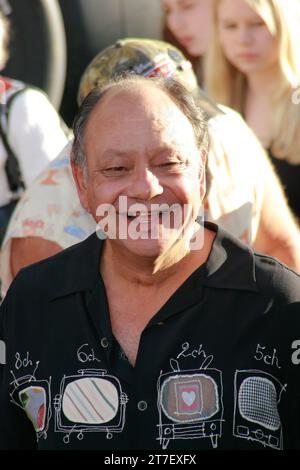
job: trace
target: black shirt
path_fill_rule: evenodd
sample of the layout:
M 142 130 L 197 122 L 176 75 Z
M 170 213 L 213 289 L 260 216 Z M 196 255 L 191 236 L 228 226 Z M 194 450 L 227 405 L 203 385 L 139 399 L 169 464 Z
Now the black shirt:
M 22 270 L 13 283 L 1 308 L 0 338 L 5 341 L 7 350 L 6 365 L 1 366 L 0 387 L 0 448 L 79 449 L 150 449 L 154 450 L 217 449 L 275 449 L 300 448 L 300 280 L 298 275 L 269 257 L 253 253 L 251 249 L 212 224 L 207 227 L 218 232 L 207 262 L 196 270 L 153 317 L 142 333 L 135 367 L 131 366 L 112 333 L 104 284 L 99 273 L 99 262 L 103 243 L 95 235 L 53 257 Z
M 300 219 L 300 164 L 295 165 L 288 162 L 288 161 L 276 158 L 269 149 L 268 153 L 271 161 L 280 179 L 286 195 L 289 205 L 293 212 L 297 217 L 297 219 Z

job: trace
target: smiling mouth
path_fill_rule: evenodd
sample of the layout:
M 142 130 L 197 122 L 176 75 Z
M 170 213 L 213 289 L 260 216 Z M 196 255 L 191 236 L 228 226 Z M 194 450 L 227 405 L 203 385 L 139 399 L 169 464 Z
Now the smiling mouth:
M 127 213 L 126 215 L 128 220 L 134 220 L 138 218 L 142 220 L 145 219 L 150 219 L 158 217 L 160 218 L 163 214 L 169 212 L 167 211 L 160 211 L 158 212 L 148 212 L 142 213 L 144 212 L 138 212 L 133 214 Z M 125 215 L 124 213 L 123 215 Z

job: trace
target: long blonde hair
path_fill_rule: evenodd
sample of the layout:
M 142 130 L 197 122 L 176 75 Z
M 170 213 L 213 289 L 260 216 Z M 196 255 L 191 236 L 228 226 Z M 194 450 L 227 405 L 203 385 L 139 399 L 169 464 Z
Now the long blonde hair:
M 265 22 L 270 32 L 278 40 L 278 48 L 279 70 L 278 78 L 271 94 L 273 114 L 271 152 L 278 158 L 283 159 L 295 164 L 300 164 L 300 106 L 293 98 L 300 83 L 300 54 L 296 49 L 299 43 L 300 27 L 300 0 L 244 0 Z M 214 16 L 213 34 L 210 48 L 205 61 L 205 83 L 207 91 L 216 101 L 232 107 L 238 111 L 243 113 L 243 105 L 246 89 L 246 77 L 233 66 L 225 57 L 220 43 L 217 29 L 218 17 L 218 8 L 221 0 L 213 0 Z M 297 95 L 300 96 L 300 90 Z

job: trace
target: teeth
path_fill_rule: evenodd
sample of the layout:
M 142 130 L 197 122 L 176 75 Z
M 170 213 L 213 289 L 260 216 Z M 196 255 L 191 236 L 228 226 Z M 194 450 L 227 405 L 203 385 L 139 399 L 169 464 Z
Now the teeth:
M 148 217 L 156 215 L 160 215 L 167 212 L 168 211 L 161 211 L 157 212 L 151 212 L 141 213 L 135 214 L 137 213 L 132 214 L 128 213 L 127 216 L 130 217 Z
M 150 213 L 136 213 L 132 214 L 128 214 L 129 217 L 133 217 L 144 216 L 148 216 L 152 214 Z

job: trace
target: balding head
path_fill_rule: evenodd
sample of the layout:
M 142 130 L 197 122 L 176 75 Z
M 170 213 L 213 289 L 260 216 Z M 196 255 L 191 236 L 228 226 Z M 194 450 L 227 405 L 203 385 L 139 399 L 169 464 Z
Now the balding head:
M 150 79 L 134 75 L 131 75 L 124 78 L 120 78 L 102 89 L 95 88 L 84 101 L 74 122 L 74 141 L 72 155 L 73 163 L 82 167 L 86 173 L 87 168 L 85 138 L 86 130 L 91 117 L 95 113 L 101 112 L 101 107 L 107 105 L 117 98 L 120 106 L 125 106 L 130 107 L 131 103 L 137 106 L 139 102 L 143 103 L 145 113 L 147 113 L 147 100 L 151 102 L 154 89 L 162 94 L 162 99 L 165 103 L 164 112 L 166 116 L 171 113 L 175 105 L 186 118 L 192 127 L 196 144 L 199 150 L 206 154 L 208 151 L 208 136 L 207 123 L 201 110 L 196 105 L 193 98 L 182 85 L 173 80 L 157 78 Z M 113 113 L 118 112 L 114 106 Z M 130 113 L 128 113 L 128 119 L 130 119 Z M 119 115 L 115 114 L 115 118 Z
M 157 260 L 174 250 L 178 243 L 184 252 L 189 243 L 195 228 L 195 221 L 201 207 L 206 188 L 205 179 L 205 155 L 207 151 L 206 124 L 189 94 L 176 82 L 136 78 L 119 81 L 101 91 L 95 90 L 84 102 L 74 127 L 75 139 L 73 150 L 75 158 L 82 155 L 82 162 L 72 162 L 73 172 L 82 206 L 91 213 L 95 220 L 102 228 L 109 225 L 108 236 L 114 250 L 118 249 L 125 253 Z M 138 205 L 142 220 L 135 214 Z M 142 232 L 137 233 L 135 224 L 138 224 Z M 148 227 L 149 217 L 154 231 Z M 158 219 L 153 220 L 153 214 L 157 214 Z M 87 174 L 82 170 L 86 164 Z

